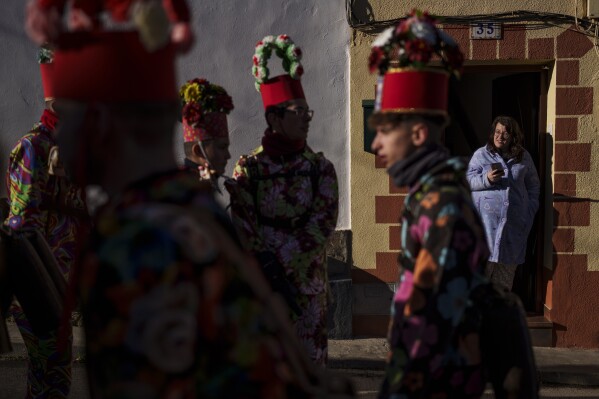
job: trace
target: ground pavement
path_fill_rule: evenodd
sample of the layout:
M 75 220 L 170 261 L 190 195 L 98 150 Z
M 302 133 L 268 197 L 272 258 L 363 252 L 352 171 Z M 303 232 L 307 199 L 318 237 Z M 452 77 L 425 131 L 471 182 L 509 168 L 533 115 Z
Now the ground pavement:
M 599 350 L 584 350 L 553 348 L 535 348 L 535 354 L 540 380 L 542 384 L 541 394 L 542 398 L 563 398 L 567 399 L 584 398 L 599 398 Z M 371 339 L 329 340 L 329 368 L 352 379 L 360 399 L 375 399 L 383 375 L 384 361 L 388 348 L 384 339 L 369 338 Z M 9 332 L 14 349 L 12 353 L 0 355 L 0 399 L 20 399 L 25 395 L 26 352 L 19 333 L 14 323 L 8 323 Z M 74 326 L 74 349 L 75 361 L 73 369 L 73 385 L 70 398 L 88 399 L 86 378 L 84 368 L 84 345 L 82 329 Z M 491 389 L 487 389 L 484 399 L 490 399 L 494 397 Z

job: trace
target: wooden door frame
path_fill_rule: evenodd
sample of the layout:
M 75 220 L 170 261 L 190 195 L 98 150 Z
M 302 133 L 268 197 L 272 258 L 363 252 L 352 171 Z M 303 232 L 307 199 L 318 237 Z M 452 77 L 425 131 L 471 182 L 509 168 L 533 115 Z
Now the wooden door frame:
M 553 67 L 553 62 L 548 63 L 525 64 L 509 64 L 505 65 L 497 64 L 469 64 L 464 66 L 463 73 L 507 73 L 514 74 L 528 72 L 538 72 L 540 77 L 539 94 L 539 107 L 538 122 L 537 143 L 540 186 L 539 209 L 536 216 L 537 222 L 536 227 L 535 260 L 533 263 L 535 266 L 535 274 L 534 311 L 539 314 L 543 314 L 544 298 L 543 276 L 546 228 L 552 228 L 552 226 L 547 226 L 547 219 L 545 202 L 546 178 L 551 173 L 550 169 L 551 165 L 547 163 L 547 145 L 552 145 L 547 140 L 547 107 L 549 84 L 549 72 Z

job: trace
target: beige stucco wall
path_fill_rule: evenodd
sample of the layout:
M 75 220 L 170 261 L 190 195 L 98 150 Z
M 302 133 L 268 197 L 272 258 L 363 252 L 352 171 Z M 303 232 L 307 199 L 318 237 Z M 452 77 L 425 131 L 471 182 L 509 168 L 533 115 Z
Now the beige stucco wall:
M 368 269 L 375 268 L 375 253 L 388 251 L 388 227 L 380 224 L 375 224 L 375 215 L 374 196 L 388 194 L 388 177 L 383 169 L 374 170 L 374 155 L 363 151 L 363 122 L 362 99 L 374 99 L 374 88 L 377 76 L 369 74 L 366 61 L 370 52 L 371 37 L 357 32 L 351 41 L 350 78 L 351 130 L 351 214 L 353 241 L 353 258 L 355 266 Z
M 597 137 L 599 137 L 599 108 L 598 104 L 599 88 L 599 71 L 597 67 L 599 63 L 599 49 L 595 48 L 580 59 L 580 85 L 593 87 L 594 93 L 594 100 L 593 113 L 579 118 L 578 142 L 592 143 L 591 156 L 591 172 L 578 172 L 576 180 L 578 198 L 590 198 L 590 226 L 578 227 L 576 232 L 575 249 L 575 254 L 588 254 L 588 271 L 599 271 L 599 242 L 597 236 L 597 229 L 599 225 L 599 160 Z

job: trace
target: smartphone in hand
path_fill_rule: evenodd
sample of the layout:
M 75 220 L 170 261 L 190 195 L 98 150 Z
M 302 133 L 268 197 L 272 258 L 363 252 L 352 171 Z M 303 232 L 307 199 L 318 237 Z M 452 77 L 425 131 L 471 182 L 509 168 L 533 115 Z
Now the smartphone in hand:
M 501 163 L 493 163 L 491 164 L 491 168 L 493 171 L 497 171 L 497 170 L 501 171 L 500 176 L 503 176 L 504 174 L 503 167 Z

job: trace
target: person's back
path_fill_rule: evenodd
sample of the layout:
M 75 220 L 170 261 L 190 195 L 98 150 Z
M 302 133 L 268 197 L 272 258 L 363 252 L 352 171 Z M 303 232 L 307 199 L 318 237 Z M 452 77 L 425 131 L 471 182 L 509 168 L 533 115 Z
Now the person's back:
M 225 217 L 216 217 L 220 211 L 211 198 L 211 185 L 197 183 L 197 178 L 181 170 L 137 182 L 122 193 L 121 200 L 100 211 L 98 218 L 101 222 L 95 232 L 78 280 L 83 301 L 91 387 L 101 397 L 135 398 L 140 397 L 194 397 L 213 398 L 236 397 L 286 397 L 295 389 L 290 364 L 283 354 L 288 352 L 277 335 L 281 333 L 273 325 L 273 319 L 256 291 L 261 286 L 248 283 L 248 275 L 259 274 L 221 224 Z
M 401 268 L 401 281 L 394 297 L 390 338 L 392 353 L 382 391 L 386 395 L 403 392 L 411 398 L 430 397 L 445 394 L 449 397 L 478 398 L 484 388 L 484 372 L 479 345 L 480 339 L 478 317 L 469 298 L 474 289 L 485 282 L 482 271 L 488 252 L 481 223 L 473 206 L 464 176 L 466 163 L 457 158 L 449 158 L 441 151 L 436 154 L 437 161 L 429 164 L 425 173 L 410 185 L 410 192 L 406 198 L 401 221 L 402 252 L 399 261 Z M 390 170 L 391 178 L 398 178 L 401 173 Z M 414 168 L 405 168 L 402 173 L 414 172 Z

